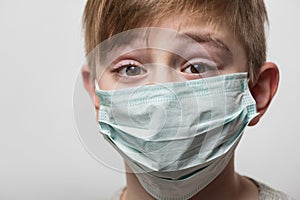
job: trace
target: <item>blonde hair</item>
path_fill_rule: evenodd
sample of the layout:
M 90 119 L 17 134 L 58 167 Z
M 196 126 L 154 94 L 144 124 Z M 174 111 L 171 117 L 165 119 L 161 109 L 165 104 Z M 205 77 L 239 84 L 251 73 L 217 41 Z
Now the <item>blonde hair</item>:
M 106 39 L 118 33 L 128 30 L 143 26 L 149 26 L 163 18 L 171 15 L 184 13 L 190 16 L 194 16 L 201 15 L 206 17 L 209 23 L 215 26 L 225 23 L 233 32 L 242 44 L 245 49 L 247 60 L 249 76 L 251 81 L 255 81 L 260 67 L 266 60 L 266 45 L 265 26 L 268 22 L 267 12 L 263 0 L 174 0 L 88 0 L 85 9 L 83 17 L 83 22 L 85 37 L 86 56 L 99 44 Z

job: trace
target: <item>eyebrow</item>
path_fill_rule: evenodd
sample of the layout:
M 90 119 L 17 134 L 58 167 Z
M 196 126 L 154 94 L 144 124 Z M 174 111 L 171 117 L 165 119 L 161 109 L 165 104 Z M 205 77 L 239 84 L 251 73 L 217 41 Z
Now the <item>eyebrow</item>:
M 221 40 L 213 36 L 213 34 L 209 33 L 188 32 L 178 32 L 177 35 L 178 38 L 183 38 L 183 40 L 187 40 L 189 38 L 190 41 L 193 41 L 198 43 L 201 44 L 205 43 L 218 49 L 225 53 L 226 57 L 231 58 L 234 56 L 226 44 Z M 111 38 L 107 41 L 107 45 L 104 45 L 103 50 L 102 48 L 104 55 L 105 55 L 113 49 L 124 45 L 128 45 L 131 46 L 132 42 L 138 39 L 139 42 L 141 38 L 137 37 L 135 32 L 134 34 L 130 34 L 126 35 L 126 40 L 117 38 Z M 146 37 L 144 37 L 142 41 L 144 41 Z M 146 41 L 148 45 L 148 40 L 146 40 Z
M 233 54 L 232 53 L 226 44 L 221 40 L 215 37 L 210 34 L 202 34 L 190 32 L 183 32 L 183 34 L 191 38 L 197 42 L 200 43 L 211 43 L 216 47 L 221 49 L 231 54 Z

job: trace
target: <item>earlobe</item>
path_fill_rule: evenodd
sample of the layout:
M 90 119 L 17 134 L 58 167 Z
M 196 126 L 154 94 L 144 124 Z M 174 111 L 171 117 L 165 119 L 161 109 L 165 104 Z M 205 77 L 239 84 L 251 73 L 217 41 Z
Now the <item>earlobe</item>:
M 268 63 L 263 64 L 260 69 L 258 78 L 256 82 L 251 86 L 250 87 L 251 92 L 256 102 L 257 112 L 260 114 L 250 122 L 249 126 L 251 126 L 256 125 L 267 110 L 277 90 L 279 81 L 279 71 L 277 65 L 271 62 L 266 62 Z
M 83 83 L 86 90 L 92 99 L 95 107 L 96 113 L 96 119 L 98 116 L 98 112 L 100 104 L 100 101 L 98 97 L 95 92 L 95 85 L 93 80 L 92 75 L 90 68 L 86 65 L 85 64 L 82 68 L 81 72 L 82 74 Z

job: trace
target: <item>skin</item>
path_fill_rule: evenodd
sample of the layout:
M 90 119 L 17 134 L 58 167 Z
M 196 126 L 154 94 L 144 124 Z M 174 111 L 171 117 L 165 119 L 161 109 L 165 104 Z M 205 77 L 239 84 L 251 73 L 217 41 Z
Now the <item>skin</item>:
M 162 20 L 156 27 L 171 29 L 183 33 L 196 33 L 212 36 L 226 45 L 227 50 L 219 47 L 209 41 L 205 41 L 201 43 L 213 58 L 212 60 L 219 66 L 219 74 L 227 74 L 247 71 L 246 64 L 246 56 L 244 48 L 237 38 L 233 37 L 232 32 L 225 26 L 220 26 L 217 30 L 205 23 L 205 20 L 192 20 L 184 16 L 182 17 L 170 18 Z M 124 67 L 119 70 L 112 72 L 112 70 L 102 70 L 101 77 L 98 82 L 101 89 L 108 90 L 117 89 L 142 85 L 159 83 L 177 81 L 184 81 L 199 78 L 199 76 L 192 73 L 190 69 L 184 68 L 181 66 L 170 68 L 170 64 L 174 57 L 168 52 L 158 50 L 148 49 L 145 54 L 151 59 L 146 63 L 156 63 L 151 65 L 147 65 L 143 63 L 137 63 L 145 68 L 143 72 L 132 78 L 129 82 L 124 81 L 122 76 L 128 76 L 128 72 L 132 74 L 131 71 Z M 247 178 L 238 174 L 234 168 L 234 156 L 220 175 L 207 186 L 193 197 L 190 199 L 214 199 L 231 200 L 233 199 L 248 200 L 258 199 L 259 194 L 257 186 Z M 279 79 L 279 72 L 276 64 L 269 62 L 265 62 L 260 68 L 257 81 L 253 84 L 249 85 L 251 92 L 257 104 L 257 110 L 260 114 L 250 122 L 249 126 L 253 126 L 257 124 L 268 108 L 277 90 Z M 143 188 L 138 181 L 134 173 L 126 173 L 127 186 L 122 196 L 122 200 L 138 200 L 140 199 L 149 200 L 153 199 Z M 82 69 L 82 74 L 85 88 L 93 99 L 97 114 L 101 103 L 95 93 L 95 88 L 94 81 L 90 81 L 91 77 L 91 73 L 88 67 L 84 66 Z M 115 63 L 115 67 L 123 61 L 124 66 L 127 61 L 122 60 L 118 63 Z M 140 52 L 133 52 L 132 59 Z M 131 170 L 126 165 L 127 171 Z M 130 62 L 136 61 L 133 59 Z

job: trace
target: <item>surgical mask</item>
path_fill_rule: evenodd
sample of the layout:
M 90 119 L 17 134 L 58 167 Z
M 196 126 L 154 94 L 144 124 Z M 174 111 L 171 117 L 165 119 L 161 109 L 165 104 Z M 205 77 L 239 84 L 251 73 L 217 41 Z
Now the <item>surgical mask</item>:
M 97 89 L 96 91 L 101 103 L 99 115 L 100 132 L 122 156 L 127 164 L 136 175 L 143 188 L 156 199 L 189 199 L 208 185 L 222 172 L 229 162 L 246 126 L 257 115 L 255 102 L 248 88 L 247 73 L 238 73 L 188 81 L 151 85 L 125 89 L 105 91 Z

